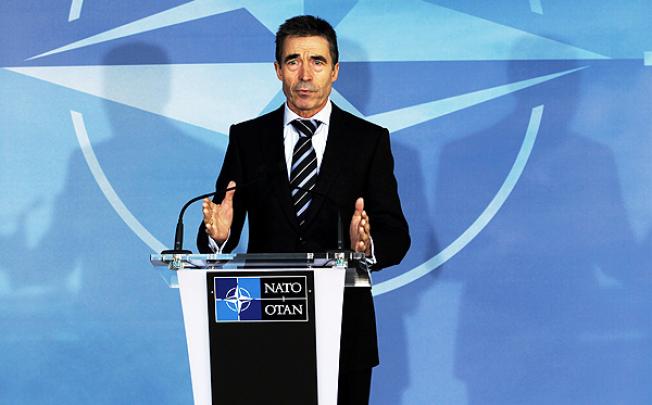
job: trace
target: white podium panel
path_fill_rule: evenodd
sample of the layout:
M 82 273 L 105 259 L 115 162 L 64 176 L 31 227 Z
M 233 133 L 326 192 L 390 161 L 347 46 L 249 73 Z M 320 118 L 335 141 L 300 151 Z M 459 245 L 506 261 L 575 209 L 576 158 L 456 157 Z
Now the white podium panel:
M 342 267 L 312 269 L 300 268 L 261 268 L 251 269 L 252 274 L 268 274 L 272 275 L 276 272 L 311 271 L 314 277 L 315 325 L 317 377 L 317 395 L 319 405 L 336 405 L 337 393 L 342 307 L 346 269 Z M 194 400 L 196 405 L 213 405 L 213 395 L 211 387 L 211 364 L 209 330 L 209 317 L 207 301 L 207 272 L 215 273 L 224 272 L 233 273 L 234 269 L 183 269 L 177 271 L 186 334 Z M 237 269 L 238 272 L 247 273 L 247 269 Z

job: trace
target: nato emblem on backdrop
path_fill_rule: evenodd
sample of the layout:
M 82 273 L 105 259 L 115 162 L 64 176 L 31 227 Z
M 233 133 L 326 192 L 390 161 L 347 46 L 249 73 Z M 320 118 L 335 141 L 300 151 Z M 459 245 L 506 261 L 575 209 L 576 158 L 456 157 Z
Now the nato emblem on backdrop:
M 21 54 L 20 64 L 30 63 L 5 69 L 135 109 L 136 113 L 151 113 L 173 121 L 188 124 L 183 133 L 222 149 L 226 142 L 220 137 L 206 136 L 206 130 L 227 136 L 230 125 L 278 108 L 284 98 L 272 69 L 269 51 L 277 27 L 289 16 L 302 12 L 292 2 L 271 6 L 266 2 L 231 2 L 195 1 L 171 6 L 168 2 L 133 10 L 134 16 L 125 23 L 82 38 L 70 38 L 67 30 L 55 30 L 58 46 L 26 58 Z M 409 144 L 402 130 L 586 69 L 589 65 L 576 66 L 578 60 L 602 60 L 607 56 L 538 34 L 431 2 L 410 0 L 405 2 L 349 2 L 348 12 L 332 20 L 341 38 L 356 38 L 342 44 L 342 61 L 352 73 L 339 78 L 331 97 L 341 107 L 386 128 L 409 145 L 432 155 L 438 154 L 438 141 Z M 543 104 L 533 107 L 520 151 L 511 169 L 492 200 L 470 226 L 460 229 L 448 246 L 430 247 L 431 236 L 416 234 L 413 252 L 421 246 L 423 253 L 414 263 L 407 261 L 403 266 L 416 266 L 388 279 L 381 274 L 372 290 L 376 296 L 402 287 L 433 271 L 465 248 L 492 220 L 509 197 L 529 158 L 543 117 Z M 141 188 L 132 187 L 118 195 L 115 178 L 107 175 L 93 149 L 93 140 L 102 137 L 102 131 L 88 132 L 86 122 L 93 116 L 92 105 L 83 100 L 84 111 L 69 110 L 75 135 L 91 173 L 106 199 L 125 224 L 155 253 L 167 249 L 148 225 L 147 219 L 139 219 L 130 209 L 129 199 L 140 202 Z M 426 86 L 422 78 L 431 76 L 434 68 L 439 74 L 449 62 L 476 65 L 479 60 L 495 67 L 495 76 L 486 71 L 465 78 L 457 77 L 470 69 L 453 67 L 455 82 L 472 83 L 441 92 Z M 415 97 L 414 92 L 398 92 L 394 89 L 406 87 L 387 79 L 398 76 L 396 69 L 428 67 L 423 73 L 412 75 L 427 96 Z M 512 61 L 527 61 L 546 68 L 513 78 L 499 76 Z M 105 58 L 107 49 L 132 49 L 144 43 L 157 50 L 148 60 L 139 51 L 112 61 Z M 73 0 L 68 20 L 92 24 L 89 18 L 81 18 L 83 1 Z M 391 39 L 399 45 L 386 47 L 385 32 L 405 32 Z M 311 13 L 328 15 L 332 7 L 311 5 Z M 410 167 L 405 173 L 428 173 L 429 167 Z M 540 2 L 530 1 L 531 12 L 542 14 Z M 568 65 L 554 63 L 548 67 L 540 61 L 574 61 Z M 250 306 L 243 301 L 235 313 L 248 312 Z M 467 27 L 467 34 L 450 37 L 459 27 Z M 206 52 L 216 46 L 214 38 L 229 38 L 219 42 L 219 51 Z M 235 297 L 246 301 L 245 291 L 234 290 Z M 392 97 L 368 97 L 374 90 Z M 428 21 L 440 21 L 438 25 L 420 23 L 425 15 Z M 197 36 L 196 30 L 210 30 L 211 34 Z M 151 78 L 152 91 L 142 90 Z M 178 42 L 178 38 L 193 38 L 192 42 Z M 410 159 L 397 153 L 397 161 Z M 114 128 L 105 130 L 110 137 Z M 371 99 L 380 100 L 371 107 Z M 396 104 L 384 104 L 391 98 Z M 233 93 L 247 96 L 234 98 Z
M 308 306 L 307 281 L 305 276 L 262 276 L 260 277 L 214 277 L 215 318 L 216 322 L 305 322 L 309 321 Z

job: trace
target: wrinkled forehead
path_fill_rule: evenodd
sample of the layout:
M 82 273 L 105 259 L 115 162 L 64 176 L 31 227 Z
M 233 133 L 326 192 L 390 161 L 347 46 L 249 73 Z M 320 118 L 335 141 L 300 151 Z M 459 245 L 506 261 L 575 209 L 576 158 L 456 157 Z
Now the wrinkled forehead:
M 283 47 L 283 51 L 282 53 L 283 59 L 293 55 L 300 56 L 322 56 L 331 63 L 330 47 L 329 46 L 328 40 L 320 36 L 289 36 L 284 40 Z

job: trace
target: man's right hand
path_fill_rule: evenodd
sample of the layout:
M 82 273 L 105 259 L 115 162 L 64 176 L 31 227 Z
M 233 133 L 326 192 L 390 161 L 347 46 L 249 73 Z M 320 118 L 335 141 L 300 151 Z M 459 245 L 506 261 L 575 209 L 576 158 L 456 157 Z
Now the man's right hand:
M 228 237 L 233 218 L 233 197 L 236 190 L 231 190 L 226 193 L 224 198 L 220 204 L 216 204 L 207 198 L 203 199 L 203 219 L 205 226 L 206 233 L 219 244 L 222 244 Z M 232 188 L 236 186 L 235 181 L 229 181 L 227 188 Z

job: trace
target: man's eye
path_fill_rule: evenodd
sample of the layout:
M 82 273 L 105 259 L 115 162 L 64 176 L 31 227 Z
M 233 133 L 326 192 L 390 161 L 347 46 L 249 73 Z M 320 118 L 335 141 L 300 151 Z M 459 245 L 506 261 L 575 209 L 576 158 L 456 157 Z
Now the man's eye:
M 292 65 L 296 65 L 297 63 L 297 61 L 295 60 L 290 60 L 292 61 L 288 61 L 287 64 Z

